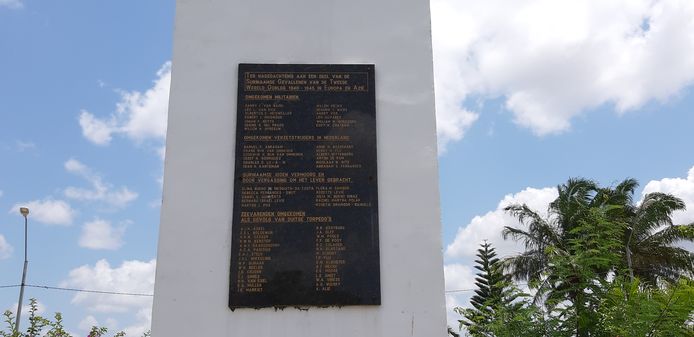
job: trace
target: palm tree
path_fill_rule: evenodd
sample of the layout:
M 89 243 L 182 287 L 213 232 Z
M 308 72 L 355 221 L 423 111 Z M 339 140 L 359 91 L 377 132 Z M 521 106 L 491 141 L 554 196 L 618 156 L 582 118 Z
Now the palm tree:
M 594 320 L 592 313 L 598 303 L 592 290 L 593 280 L 606 276 L 617 256 L 609 251 L 618 240 L 619 232 L 608 219 L 614 214 L 620 214 L 618 206 L 611 205 L 608 200 L 617 198 L 600 189 L 593 181 L 585 179 L 570 179 L 567 183 L 557 186 L 558 196 L 548 207 L 548 216 L 544 217 L 526 205 L 510 205 L 504 209 L 518 219 L 527 229 L 504 227 L 503 234 L 505 239 L 510 237 L 525 244 L 525 251 L 519 255 L 505 259 L 505 266 L 514 279 L 528 282 L 529 286 L 536 290 L 534 304 L 543 301 L 547 308 L 567 315 L 564 326 L 579 336 L 586 336 L 588 327 Z M 604 238 L 596 237 L 596 233 L 605 233 Z M 567 299 L 570 305 L 563 305 Z
M 629 225 L 625 232 L 625 256 L 631 277 L 638 277 L 644 284 L 657 285 L 659 280 L 674 282 L 683 277 L 692 277 L 694 273 L 694 253 L 674 245 L 683 241 L 694 242 L 694 223 L 688 224 L 673 224 L 672 215 L 675 211 L 684 210 L 686 206 L 682 200 L 672 195 L 663 193 L 649 193 L 644 198 L 642 202 L 637 205 L 631 204 L 629 208 Z
M 547 218 L 543 218 L 539 213 L 525 205 L 513 204 L 504 209 L 518 219 L 527 230 L 506 226 L 503 233 L 505 239 L 510 238 L 525 243 L 525 252 L 507 259 L 504 263 L 514 279 L 540 285 L 549 283 L 547 247 L 552 247 L 556 251 L 568 252 L 569 243 L 576 235 L 571 233 L 581 222 L 586 220 L 591 209 L 602 208 L 606 216 L 616 226 L 622 227 L 624 232 L 623 253 L 627 269 L 631 275 L 640 278 L 644 284 L 656 285 L 658 280 L 674 281 L 681 277 L 694 275 L 694 253 L 674 245 L 682 241 L 694 242 L 694 223 L 685 225 L 676 225 L 672 223 L 672 214 L 676 211 L 686 209 L 683 200 L 671 195 L 662 193 L 651 193 L 645 196 L 641 203 L 634 203 L 633 196 L 639 182 L 633 179 L 626 179 L 613 188 L 602 188 L 592 181 L 585 179 L 571 179 L 566 183 L 558 187 L 558 197 L 549 205 Z M 618 272 L 619 266 L 614 266 Z M 603 270 L 605 274 L 610 270 Z
M 536 290 L 535 303 L 542 300 L 551 311 L 565 316 L 562 326 L 578 336 L 587 336 L 590 326 L 596 323 L 598 318 L 593 314 L 600 303 L 599 294 L 605 289 L 599 285 L 606 283 L 609 272 L 624 273 L 628 270 L 630 274 L 640 278 L 644 284 L 657 285 L 660 280 L 674 281 L 683 276 L 691 277 L 694 273 L 694 254 L 673 244 L 683 241 L 694 241 L 694 224 L 676 226 L 672 222 L 672 214 L 686 206 L 679 198 L 663 193 L 652 193 L 645 196 L 642 202 L 636 204 L 632 198 L 639 182 L 628 178 L 613 188 L 602 188 L 588 179 L 571 179 L 558 187 L 558 197 L 548 206 L 548 216 L 544 217 L 524 204 L 507 206 L 504 210 L 516 218 L 525 228 L 504 227 L 503 234 L 505 239 L 510 238 L 524 243 L 525 251 L 504 261 L 506 269 L 516 280 L 529 282 L 530 286 Z
M 638 277 L 643 284 L 656 286 L 659 280 L 674 282 L 683 277 L 692 277 L 694 273 L 694 254 L 685 249 L 673 245 L 685 241 L 694 241 L 694 224 L 673 224 L 672 215 L 675 211 L 685 210 L 686 206 L 681 199 L 669 194 L 661 193 L 650 193 L 644 196 L 643 200 L 639 203 L 634 202 L 633 197 L 639 183 L 634 179 L 626 179 L 614 188 L 600 188 L 594 199 L 606 204 L 620 205 L 619 212 L 611 215 L 613 220 L 625 223 L 623 249 L 624 257 L 630 278 Z
M 558 197 L 549 205 L 547 218 L 542 217 L 538 212 L 530 208 L 525 204 L 515 204 L 507 206 L 504 210 L 519 220 L 528 229 L 523 229 L 506 226 L 503 231 L 504 240 L 510 238 L 516 241 L 522 241 L 525 247 L 525 252 L 505 260 L 505 267 L 516 281 L 527 281 L 531 284 L 547 283 L 543 276 L 547 275 L 548 261 L 547 248 L 551 247 L 568 251 L 569 243 L 572 238 L 572 230 L 578 226 L 585 217 L 589 208 L 593 205 L 594 197 L 598 190 L 597 184 L 590 180 L 584 179 L 570 179 L 567 183 L 557 187 Z

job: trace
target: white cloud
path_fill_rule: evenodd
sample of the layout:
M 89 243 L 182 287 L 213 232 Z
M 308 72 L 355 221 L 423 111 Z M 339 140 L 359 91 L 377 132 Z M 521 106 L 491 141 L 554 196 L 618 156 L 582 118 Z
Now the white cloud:
M 23 6 L 22 0 L 0 0 L 0 7 L 6 7 L 15 9 L 18 8 L 22 8 Z
M 143 294 L 152 294 L 154 285 L 154 277 L 156 262 L 154 259 L 149 261 L 124 261 L 120 266 L 112 268 L 106 260 L 100 260 L 94 266 L 84 265 L 69 272 L 68 279 L 61 283 L 61 286 L 93 290 Z M 106 313 L 121 312 L 130 312 L 142 310 L 151 310 L 152 298 L 139 296 L 117 296 L 105 294 L 79 293 L 72 298 L 72 303 L 85 307 L 90 311 Z
M 18 140 L 15 143 L 16 151 L 18 152 L 22 152 L 33 151 L 37 149 L 37 147 L 35 143 L 31 142 L 26 142 Z
M 469 307 L 469 298 L 474 295 L 476 271 L 469 265 L 455 263 L 444 265 L 445 284 L 446 294 L 447 319 L 448 325 L 456 331 L 458 331 L 459 325 L 458 321 L 462 317 L 453 311 L 456 307 Z
M 688 209 L 684 211 L 679 211 L 673 214 L 673 222 L 676 224 L 683 224 L 694 223 L 694 166 L 689 171 L 686 178 L 666 178 L 659 180 L 649 181 L 644 188 L 643 195 L 654 192 L 661 192 L 671 194 L 680 198 L 684 201 Z
M 158 147 L 157 152 L 162 163 L 164 163 L 166 154 L 166 148 L 167 147 L 163 146 L 159 148 Z M 156 180 L 159 185 L 159 187 L 163 187 L 164 172 L 164 165 L 162 165 L 160 174 L 157 178 Z
M 28 202 L 15 204 L 10 210 L 9 213 L 19 215 L 19 211 L 20 207 L 27 207 L 30 211 L 29 218 L 38 222 L 50 225 L 71 225 L 75 216 L 75 212 L 67 202 L 60 200 L 56 200 L 48 198 L 43 200 L 36 200 Z
M 88 315 L 78 323 L 78 329 L 88 332 L 90 331 L 92 327 L 96 327 L 100 326 L 99 322 L 98 321 L 94 316 L 90 315 Z
M 115 250 L 120 248 L 123 244 L 123 236 L 125 232 L 125 226 L 113 227 L 110 222 L 100 219 L 96 219 L 92 221 L 85 223 L 79 240 L 79 245 L 82 247 L 97 250 L 101 249 L 108 250 Z
M 156 150 L 156 151 L 158 155 L 162 162 L 165 160 L 166 151 L 166 147 L 164 146 L 160 147 Z
M 8 258 L 12 255 L 13 249 L 13 248 L 7 241 L 4 236 L 0 234 L 0 260 Z
M 459 327 L 460 325 L 458 321 L 463 317 L 453 311 L 456 307 L 469 307 L 468 303 L 470 298 L 474 293 L 468 292 L 462 293 L 449 293 L 445 295 L 445 298 L 447 310 L 447 320 L 448 326 L 452 328 L 455 332 L 459 331 Z
M 121 187 L 115 191 L 110 184 L 104 182 L 100 176 L 84 164 L 75 159 L 71 159 L 64 163 L 65 170 L 83 178 L 92 185 L 92 189 L 87 189 L 75 187 L 67 187 L 64 192 L 65 196 L 72 199 L 84 201 L 101 201 L 116 207 L 123 207 L 138 197 L 137 193 L 130 190 L 126 187 Z
M 150 330 L 151 324 L 151 309 L 149 308 L 138 309 L 134 316 L 136 321 L 131 325 L 124 328 L 120 327 L 118 321 L 112 318 L 107 318 L 103 324 L 93 315 L 88 315 L 78 323 L 78 329 L 86 333 L 88 333 L 94 326 L 99 327 L 105 327 L 112 333 L 119 331 L 125 332 L 127 336 L 142 336 L 145 332 Z
M 137 321 L 136 323 L 127 327 L 123 330 L 126 332 L 127 336 L 142 336 L 145 332 L 151 329 L 152 310 L 148 307 L 149 308 L 143 308 L 139 310 L 136 315 Z
M 27 317 L 30 313 L 30 304 L 29 300 L 25 300 L 27 301 L 23 301 L 22 310 L 21 309 L 22 315 L 23 317 Z M 36 302 L 37 307 L 36 314 L 39 315 L 43 315 L 46 311 L 46 307 L 42 302 L 38 301 Z M 6 309 L 13 313 L 13 315 L 16 314 L 17 310 L 18 302 L 14 302 L 10 307 Z
M 439 138 L 442 145 L 460 138 L 465 130 L 475 121 L 476 114 L 463 108 L 463 100 L 502 98 L 517 124 L 529 128 L 538 135 L 559 133 L 570 129 L 572 119 L 589 109 L 611 103 L 619 113 L 637 109 L 650 100 L 666 101 L 694 80 L 694 60 L 690 56 L 694 51 L 694 2 L 687 0 L 618 0 L 614 1 L 526 0 L 520 1 L 431 0 L 437 98 L 437 113 Z
M 169 89 L 171 78 L 171 62 L 166 62 L 157 73 L 157 78 L 154 82 L 152 87 L 143 93 L 138 91 L 121 91 L 121 99 L 116 106 L 116 113 L 104 119 L 99 118 L 87 111 L 83 110 L 80 115 L 79 120 L 83 135 L 91 142 L 100 145 L 106 145 L 110 143 L 113 134 L 122 134 L 134 141 L 139 142 L 148 139 L 153 139 L 161 141 L 165 138 L 167 121 Z
M 474 282 L 475 272 L 470 266 L 461 264 L 444 264 L 445 288 L 447 291 L 462 290 L 474 288 Z
M 163 139 L 166 134 L 166 127 L 168 111 L 168 105 L 171 76 L 171 63 L 167 61 L 157 73 L 157 77 L 152 88 L 146 91 L 144 94 L 136 91 L 123 93 L 122 101 L 118 103 L 117 108 L 118 113 L 128 115 L 127 123 L 124 126 L 124 130 L 129 137 L 138 140 L 149 138 Z
M 91 175 L 90 169 L 87 166 L 80 162 L 74 159 L 69 159 L 71 160 L 66 161 L 64 165 L 65 168 L 68 172 L 85 176 L 87 176 Z
M 108 145 L 112 139 L 112 135 L 115 131 L 115 121 L 111 120 L 107 121 L 103 121 L 97 118 L 86 110 L 81 110 L 79 118 L 79 123 L 82 129 L 83 136 L 93 143 L 99 145 Z
M 450 258 L 473 257 L 476 253 L 480 243 L 486 240 L 493 245 L 500 257 L 508 256 L 523 251 L 522 246 L 511 240 L 503 240 L 501 233 L 505 225 L 517 227 L 522 225 L 515 218 L 505 212 L 503 208 L 512 204 L 527 204 L 531 209 L 541 212 L 541 216 L 547 216 L 546 211 L 550 202 L 558 196 L 556 188 L 545 188 L 541 189 L 527 188 L 519 193 L 506 195 L 499 203 L 496 209 L 481 216 L 476 216 L 465 227 L 460 227 L 453 242 L 446 248 L 446 256 Z
M 92 327 L 105 327 L 111 332 L 115 332 L 117 327 L 118 323 L 115 319 L 111 318 L 106 318 L 105 324 L 101 324 L 94 315 L 89 315 L 84 318 L 78 323 L 78 329 L 87 333 L 91 331 Z

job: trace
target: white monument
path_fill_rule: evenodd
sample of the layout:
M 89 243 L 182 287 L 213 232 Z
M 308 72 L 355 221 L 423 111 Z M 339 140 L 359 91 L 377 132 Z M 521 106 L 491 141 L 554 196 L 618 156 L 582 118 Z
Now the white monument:
M 178 0 L 175 28 L 173 66 L 162 207 L 152 327 L 153 337 L 191 336 L 236 337 L 355 337 L 446 336 L 443 269 L 440 223 L 429 0 L 304 0 L 292 1 L 270 0 Z M 377 216 L 380 265 L 380 304 L 332 306 L 277 305 L 283 308 L 229 308 L 234 203 L 236 150 L 239 68 L 241 63 L 260 64 L 374 65 L 375 74 L 375 103 L 378 205 Z

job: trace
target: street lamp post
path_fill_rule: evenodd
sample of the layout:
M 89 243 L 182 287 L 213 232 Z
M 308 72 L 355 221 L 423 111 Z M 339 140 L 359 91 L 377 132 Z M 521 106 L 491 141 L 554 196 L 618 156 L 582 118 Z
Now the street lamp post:
M 23 298 L 26 278 L 28 262 L 27 247 L 28 239 L 27 241 L 28 233 L 28 219 L 29 209 L 25 207 L 21 207 L 20 212 L 23 216 L 25 220 L 24 251 L 24 262 L 22 278 L 19 297 L 17 313 L 16 314 L 15 331 L 19 333 L 19 328 L 21 315 Z

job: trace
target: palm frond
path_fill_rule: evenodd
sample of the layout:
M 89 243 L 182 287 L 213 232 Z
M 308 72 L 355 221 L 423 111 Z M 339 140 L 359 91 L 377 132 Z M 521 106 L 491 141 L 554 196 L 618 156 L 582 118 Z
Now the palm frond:
M 506 225 L 502 231 L 502 237 L 506 240 L 511 237 L 515 241 L 522 241 L 527 249 L 530 248 L 536 248 L 542 246 L 543 240 L 539 237 L 528 232 L 523 230 L 507 226 Z
M 649 235 L 640 242 L 636 243 L 648 246 L 669 245 L 682 241 L 694 241 L 694 223 L 686 225 L 675 225 L 666 227 Z
M 551 223 L 542 218 L 537 212 L 531 209 L 525 204 L 515 204 L 504 207 L 504 210 L 517 219 L 521 224 L 526 226 L 527 230 L 520 229 L 506 226 L 502 232 L 504 239 L 512 238 L 516 241 L 522 240 L 527 248 L 533 248 L 542 247 L 551 244 L 558 244 L 560 240 L 561 234 L 553 227 Z
M 536 249 L 534 250 L 528 250 L 518 255 L 507 258 L 502 262 L 505 271 L 516 281 L 527 281 L 532 282 L 538 279 L 547 266 L 547 256 L 541 251 Z
M 637 250 L 633 252 L 633 256 L 634 274 L 647 284 L 656 285 L 658 278 L 673 281 L 681 277 L 690 277 L 694 275 L 694 253 L 682 248 L 656 245 L 650 246 L 642 245 L 637 247 Z
M 574 228 L 591 203 L 592 199 L 599 189 L 598 185 L 592 180 L 581 178 L 571 178 L 564 184 L 557 186 L 558 196 L 549 206 L 550 213 L 554 215 L 558 218 L 558 222 L 563 232 L 567 232 Z
M 672 213 L 679 210 L 684 210 L 686 206 L 683 200 L 670 194 L 656 192 L 647 194 L 642 202 L 638 207 L 636 211 L 636 218 L 634 224 L 634 230 L 636 235 L 642 235 L 647 234 L 661 226 L 672 225 Z
M 605 205 L 629 205 L 633 204 L 633 196 L 636 189 L 639 185 L 638 181 L 632 178 L 628 178 L 623 181 L 613 188 L 598 188 L 596 193 L 591 202 L 591 206 L 599 207 Z

